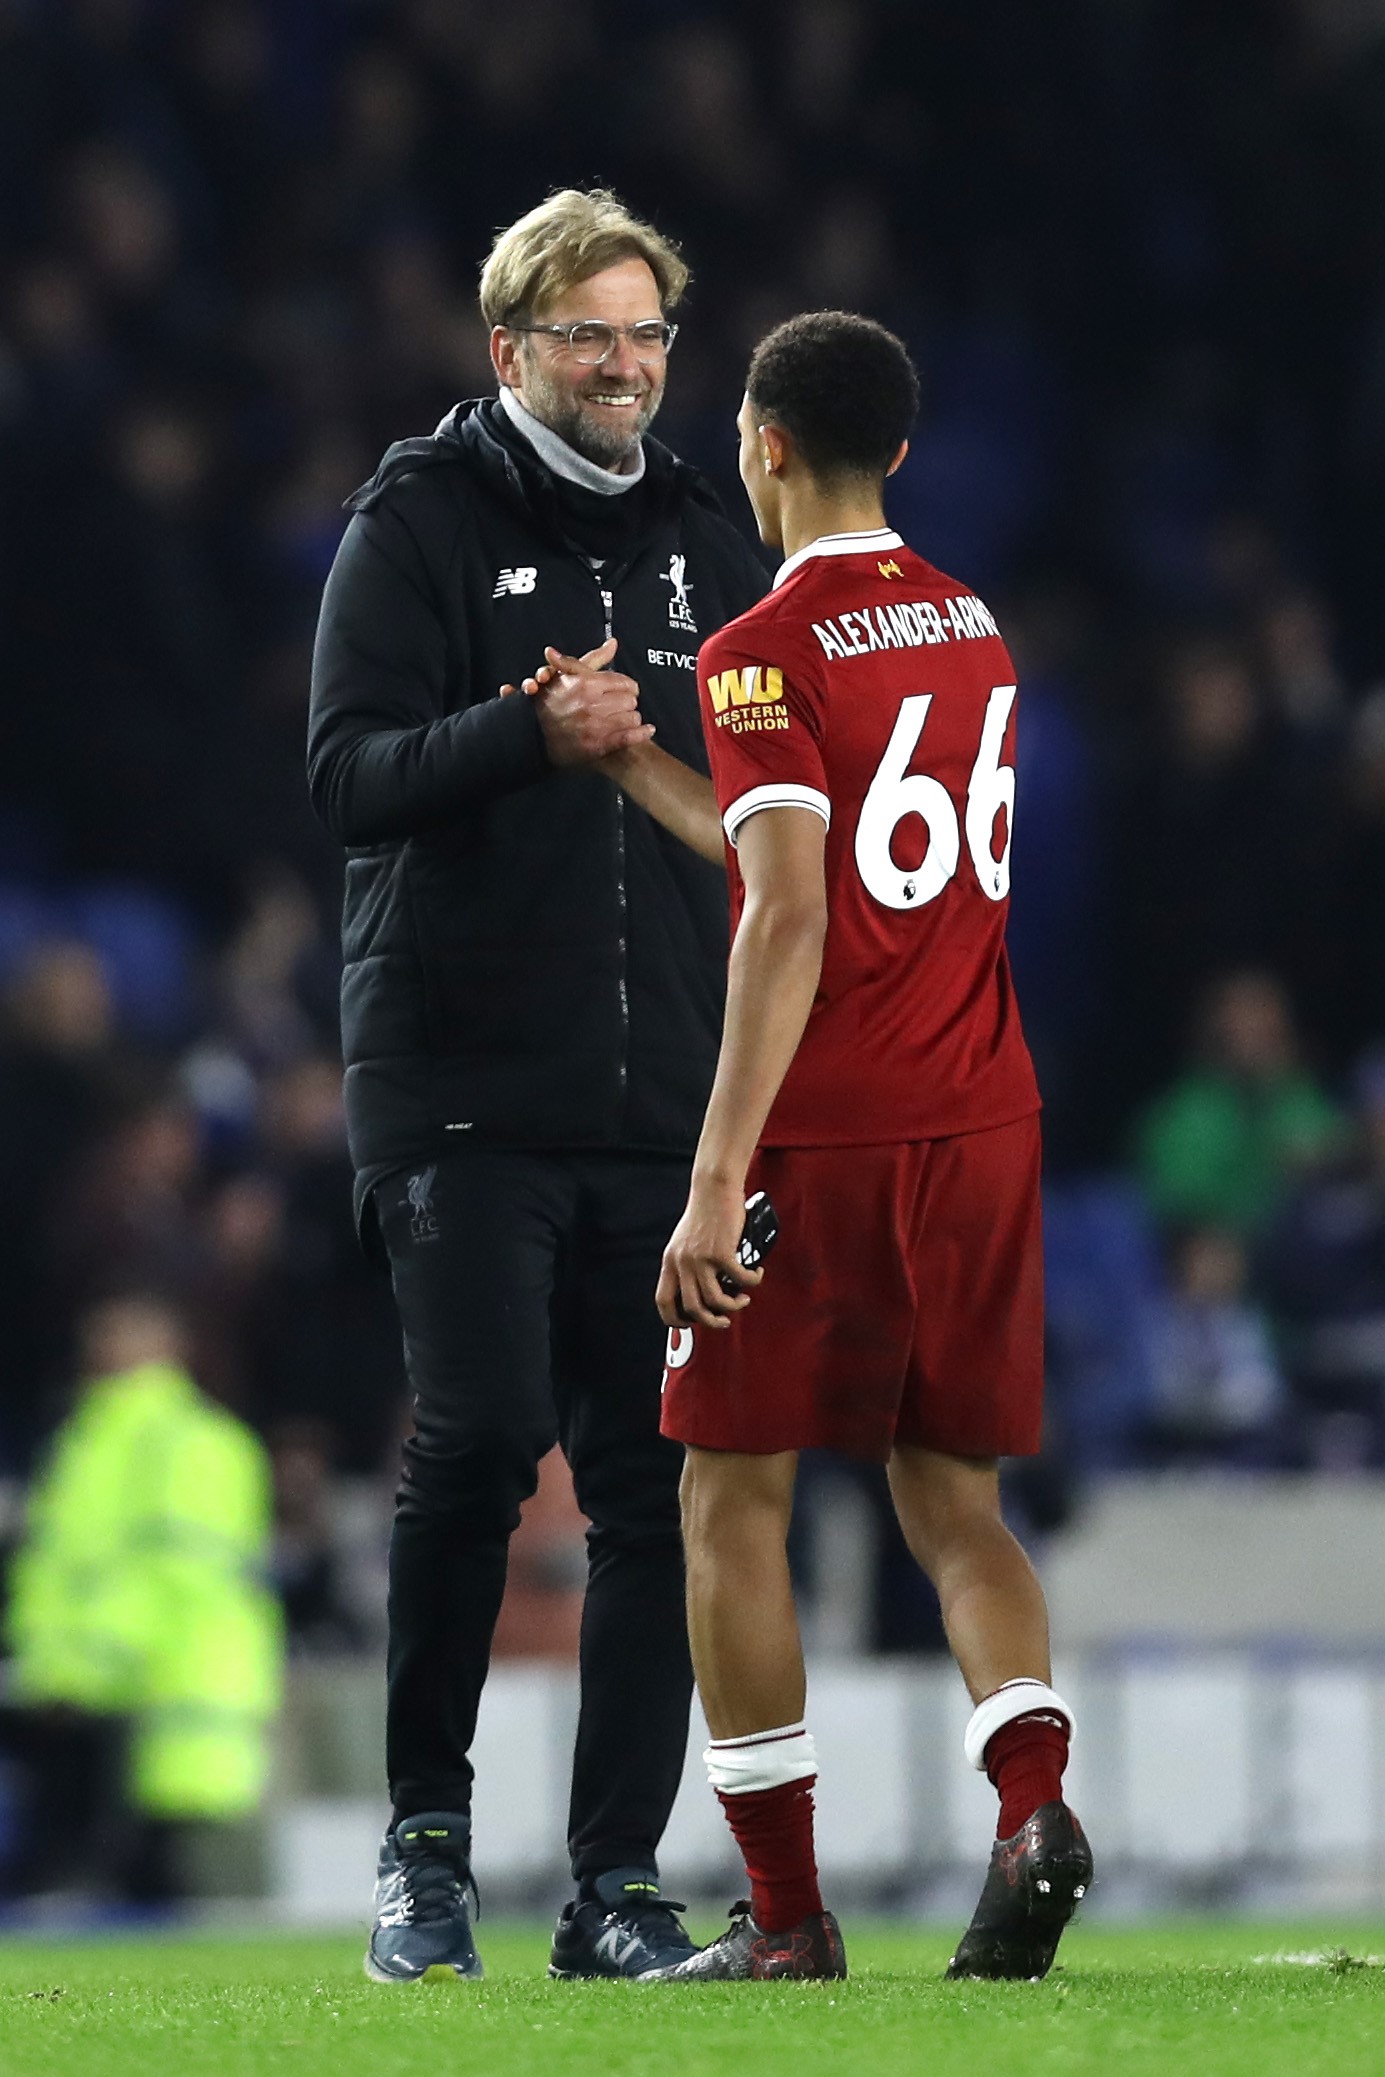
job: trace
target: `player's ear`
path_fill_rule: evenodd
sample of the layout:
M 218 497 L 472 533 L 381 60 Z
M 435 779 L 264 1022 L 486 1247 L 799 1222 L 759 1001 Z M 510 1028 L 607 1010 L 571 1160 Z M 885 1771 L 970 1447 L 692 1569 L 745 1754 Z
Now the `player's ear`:
M 909 452 L 909 443 L 906 438 L 901 444 L 898 451 L 886 471 L 887 478 L 893 475 L 901 466 Z
M 762 461 L 764 472 L 772 476 L 781 474 L 792 449 L 791 439 L 782 428 L 772 423 L 764 423 L 757 428 L 760 440 Z

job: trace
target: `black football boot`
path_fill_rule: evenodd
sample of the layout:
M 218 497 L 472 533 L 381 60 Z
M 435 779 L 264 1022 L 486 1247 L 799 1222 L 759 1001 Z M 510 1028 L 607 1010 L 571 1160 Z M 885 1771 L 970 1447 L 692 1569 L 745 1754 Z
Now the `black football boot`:
M 1044 1803 L 1012 1838 L 996 1841 L 978 1905 L 946 1972 L 947 1978 L 1040 1979 L 1048 1973 L 1061 1935 L 1092 1883 L 1093 1859 L 1080 1823 L 1062 1801 Z
M 747 1901 L 732 1907 L 730 1928 L 713 1943 L 670 1968 L 659 1970 L 653 1981 L 699 1981 L 844 1979 L 847 1974 L 845 1951 L 838 1923 L 832 1913 L 824 1910 L 783 1931 L 768 1933 L 757 1924 Z

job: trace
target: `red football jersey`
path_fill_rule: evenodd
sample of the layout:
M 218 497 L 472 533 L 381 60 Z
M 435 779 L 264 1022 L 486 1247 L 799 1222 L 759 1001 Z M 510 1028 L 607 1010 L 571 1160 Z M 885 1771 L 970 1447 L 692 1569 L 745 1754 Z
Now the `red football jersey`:
M 820 984 L 804 1035 L 761 1136 L 765 1146 L 820 1146 L 934 1139 L 1008 1124 L 1039 1109 L 1038 1091 L 1014 996 L 1004 942 L 1014 790 L 1015 671 L 993 620 L 980 600 L 885 531 L 823 537 L 786 561 L 769 596 L 702 645 L 698 666 L 704 732 L 727 840 L 734 930 L 745 898 L 734 850 L 741 823 L 761 808 L 797 804 L 827 821 L 826 874 L 829 919 Z

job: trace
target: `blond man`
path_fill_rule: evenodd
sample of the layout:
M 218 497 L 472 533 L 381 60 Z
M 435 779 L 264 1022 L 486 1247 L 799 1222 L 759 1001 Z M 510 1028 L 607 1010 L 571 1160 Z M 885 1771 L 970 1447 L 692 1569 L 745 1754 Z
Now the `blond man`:
M 367 1246 L 389 1261 L 414 1400 L 391 1549 L 387 1756 L 393 1814 L 383 1845 L 367 1972 L 385 1982 L 482 1973 L 471 1926 L 470 1746 L 504 1581 L 508 1540 L 546 1451 L 561 1439 L 591 1531 L 569 1837 L 576 1892 L 554 1934 L 553 1974 L 640 1976 L 688 1952 L 687 1936 L 658 1883 L 657 1848 L 681 1774 L 690 1694 L 677 1497 L 681 1450 L 658 1434 L 662 1331 L 649 1299 L 667 1233 L 681 1208 L 717 1055 L 727 931 L 724 875 L 671 839 L 597 767 L 650 737 L 705 773 L 694 670 L 698 643 L 762 596 L 767 578 L 703 480 L 652 438 L 688 271 L 672 243 L 601 190 L 557 193 L 499 236 L 480 278 L 498 394 L 456 406 L 432 436 L 398 443 L 360 493 L 324 595 L 314 667 L 308 777 L 318 814 L 347 849 L 342 1039 L 359 1224 Z M 619 677 L 567 673 L 530 697 L 501 697 L 534 675 L 549 648 L 622 664 Z

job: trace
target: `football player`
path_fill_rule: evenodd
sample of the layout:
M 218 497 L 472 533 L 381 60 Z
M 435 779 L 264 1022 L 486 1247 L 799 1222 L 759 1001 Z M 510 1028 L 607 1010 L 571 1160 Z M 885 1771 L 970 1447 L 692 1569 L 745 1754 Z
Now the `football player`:
M 1061 1795 L 1073 1713 L 1052 1688 L 1046 1610 L 1039 1582 L 1001 1517 L 996 1459 L 1037 1449 L 1043 1396 L 1039 1097 L 1004 951 L 1014 790 L 1016 673 L 990 612 L 968 587 L 926 563 L 885 523 L 882 486 L 903 459 L 918 403 L 917 375 L 902 341 L 866 318 L 827 311 L 784 323 L 755 352 L 739 417 L 740 469 L 763 539 L 785 556 L 771 594 L 700 648 L 698 676 L 712 784 L 648 743 L 611 761 L 618 782 L 705 856 L 728 859 L 734 932 L 723 1040 L 686 1208 L 665 1253 L 656 1302 L 670 1331 L 662 1429 L 687 1446 L 683 1504 L 693 1662 L 710 1730 L 707 1769 L 748 1867 L 751 1894 L 721 1939 L 664 1973 L 678 1980 L 842 1976 L 841 1934 L 817 1887 L 812 1821 L 817 1764 L 785 1547 L 799 1450 L 815 1446 L 885 1462 L 903 1534 L 937 1590 L 949 1641 L 974 1704 L 964 1750 L 999 1791 L 997 1840 L 976 1912 L 949 1966 L 952 1976 L 1042 1977 L 1093 1870 L 1087 1840 Z M 747 1192 L 768 1193 L 783 1237 L 767 1267 L 747 1271 L 738 1260 Z M 550 672 L 583 668 L 551 654 Z

